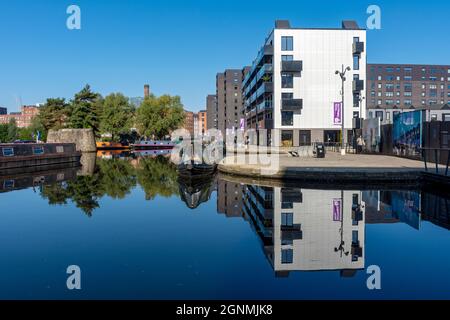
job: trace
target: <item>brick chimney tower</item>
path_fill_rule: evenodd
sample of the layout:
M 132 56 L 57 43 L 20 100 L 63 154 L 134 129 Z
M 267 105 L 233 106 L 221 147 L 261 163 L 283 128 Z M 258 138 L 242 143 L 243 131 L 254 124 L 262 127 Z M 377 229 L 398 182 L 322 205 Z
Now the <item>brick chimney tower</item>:
M 150 87 L 147 83 L 145 86 L 144 84 L 144 98 L 146 98 L 150 96 Z

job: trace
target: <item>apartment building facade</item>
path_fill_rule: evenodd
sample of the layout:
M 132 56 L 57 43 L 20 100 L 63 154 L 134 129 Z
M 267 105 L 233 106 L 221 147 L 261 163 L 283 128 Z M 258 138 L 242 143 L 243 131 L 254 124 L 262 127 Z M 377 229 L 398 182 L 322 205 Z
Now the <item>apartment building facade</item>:
M 244 129 L 244 119 L 242 113 L 243 104 L 242 91 L 242 82 L 247 68 L 242 69 L 227 69 L 222 73 L 218 73 L 216 77 L 216 89 L 217 123 L 217 129 L 221 131 L 225 140 L 226 135 L 235 132 L 239 129 Z
M 0 108 L 0 115 L 6 115 L 7 113 L 7 108 L 1 107 Z
M 298 146 L 317 141 L 336 142 L 341 141 L 342 109 L 336 110 L 336 103 L 342 102 L 341 89 L 341 79 L 335 72 L 344 66 L 352 68 L 347 74 L 345 83 L 344 110 L 345 133 L 347 141 L 353 128 L 353 118 L 365 113 L 365 92 L 364 87 L 366 79 L 366 30 L 359 28 L 355 22 L 345 21 L 340 29 L 321 29 L 291 28 L 289 21 L 276 21 L 275 27 L 267 38 L 243 81 L 244 109 L 247 127 L 259 132 L 258 143 L 276 146 Z M 336 112 L 340 115 L 338 120 Z
M 185 111 L 184 114 L 185 114 L 185 118 L 183 126 L 184 129 L 188 131 L 191 135 L 192 137 L 195 133 L 195 126 L 194 128 L 195 123 L 194 116 L 194 112 L 189 111 Z
M 21 128 L 26 128 L 30 126 L 32 122 L 33 118 L 39 114 L 39 107 L 37 106 L 22 106 L 20 112 L 12 112 L 9 114 L 0 114 L 0 124 L 7 124 L 13 119 L 15 120 L 18 127 Z
M 208 95 L 206 99 L 207 122 L 207 129 L 218 129 L 218 117 L 217 100 L 217 96 L 215 95 Z
M 450 121 L 450 113 L 449 109 L 450 101 L 450 65 L 419 65 L 397 64 L 367 64 L 367 90 L 366 94 L 367 98 L 367 118 L 380 117 L 383 124 L 392 123 L 393 115 L 397 113 L 414 110 L 426 110 L 427 117 L 427 121 Z
M 197 113 L 198 125 L 198 133 L 199 135 L 203 135 L 207 132 L 208 128 L 207 119 L 207 112 L 206 110 L 202 110 Z

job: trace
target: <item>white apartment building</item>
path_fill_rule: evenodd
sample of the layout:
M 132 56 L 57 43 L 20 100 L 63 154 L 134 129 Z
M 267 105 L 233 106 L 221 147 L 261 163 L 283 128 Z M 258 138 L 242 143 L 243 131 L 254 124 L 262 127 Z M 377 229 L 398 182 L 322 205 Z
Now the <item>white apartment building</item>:
M 307 145 L 314 142 L 341 142 L 342 116 L 345 124 L 345 142 L 350 141 L 353 127 L 353 120 L 366 113 L 365 92 L 364 88 L 366 80 L 366 30 L 359 28 L 355 22 L 345 20 L 340 29 L 292 28 L 288 21 L 276 21 L 275 27 L 269 35 L 243 82 L 244 111 L 247 128 L 259 131 L 259 144 L 267 143 L 274 146 L 294 146 Z M 346 73 L 344 92 L 344 113 L 339 115 L 340 108 L 334 104 L 342 101 L 341 91 L 342 83 L 341 78 L 335 71 L 342 71 L 343 66 L 351 68 Z

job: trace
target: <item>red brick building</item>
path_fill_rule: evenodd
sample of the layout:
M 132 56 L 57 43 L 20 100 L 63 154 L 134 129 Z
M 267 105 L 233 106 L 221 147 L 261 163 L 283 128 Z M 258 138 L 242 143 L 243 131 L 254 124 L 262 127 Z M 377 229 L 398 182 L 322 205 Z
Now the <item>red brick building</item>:
M 21 112 L 13 112 L 8 115 L 0 115 L 0 124 L 7 124 L 9 123 L 11 119 L 15 119 L 16 123 L 19 128 L 26 128 L 30 126 L 32 122 L 32 120 L 39 112 L 39 107 L 35 106 L 22 106 L 21 108 Z

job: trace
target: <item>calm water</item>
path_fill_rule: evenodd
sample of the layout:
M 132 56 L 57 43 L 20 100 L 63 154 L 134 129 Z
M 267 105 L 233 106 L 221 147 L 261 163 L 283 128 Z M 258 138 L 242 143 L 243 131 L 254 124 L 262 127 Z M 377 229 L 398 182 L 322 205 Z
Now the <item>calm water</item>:
M 246 184 L 234 178 L 216 177 L 200 182 L 178 181 L 176 170 L 165 158 L 136 157 L 128 159 L 99 159 L 81 172 L 76 169 L 62 169 L 36 174 L 22 174 L 0 177 L 0 299 L 83 299 L 87 298 L 192 299 L 323 299 L 450 298 L 450 197 L 415 186 L 387 187 L 367 186 L 363 188 L 347 186 Z M 79 265 L 82 273 L 82 291 L 69 291 L 66 287 L 68 265 Z M 381 291 L 367 290 L 367 268 L 374 264 L 381 268 Z

